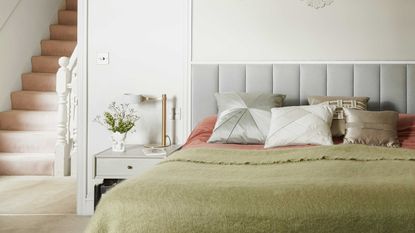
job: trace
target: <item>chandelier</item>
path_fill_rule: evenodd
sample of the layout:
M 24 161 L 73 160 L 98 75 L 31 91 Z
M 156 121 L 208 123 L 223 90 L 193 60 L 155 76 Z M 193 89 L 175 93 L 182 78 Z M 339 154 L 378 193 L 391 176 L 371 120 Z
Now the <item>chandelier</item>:
M 316 9 L 324 8 L 326 6 L 330 5 L 335 0 L 302 0 L 300 1 L 304 1 L 306 2 L 308 6 L 313 7 Z

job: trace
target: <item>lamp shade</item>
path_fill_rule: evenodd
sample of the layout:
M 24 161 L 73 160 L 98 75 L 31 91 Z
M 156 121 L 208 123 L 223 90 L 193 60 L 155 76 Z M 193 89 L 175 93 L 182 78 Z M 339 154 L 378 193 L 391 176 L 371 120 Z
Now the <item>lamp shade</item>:
M 125 103 L 135 104 L 139 104 L 143 102 L 144 100 L 145 102 L 145 97 L 144 97 L 141 95 L 133 94 L 129 93 L 125 93 L 127 94 L 124 94 L 123 99 Z

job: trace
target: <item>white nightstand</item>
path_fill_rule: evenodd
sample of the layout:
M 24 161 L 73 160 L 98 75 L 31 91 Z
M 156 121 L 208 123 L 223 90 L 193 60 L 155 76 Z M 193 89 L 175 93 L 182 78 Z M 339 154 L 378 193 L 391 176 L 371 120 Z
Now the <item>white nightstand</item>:
M 152 156 L 148 156 L 143 153 L 144 145 L 126 145 L 126 152 L 114 152 L 110 149 L 108 149 L 95 155 L 95 170 L 94 174 L 95 190 L 95 207 L 103 194 L 117 184 L 124 180 L 142 173 L 148 170 L 165 159 L 169 155 L 181 147 L 176 144 L 166 148 L 166 155 Z

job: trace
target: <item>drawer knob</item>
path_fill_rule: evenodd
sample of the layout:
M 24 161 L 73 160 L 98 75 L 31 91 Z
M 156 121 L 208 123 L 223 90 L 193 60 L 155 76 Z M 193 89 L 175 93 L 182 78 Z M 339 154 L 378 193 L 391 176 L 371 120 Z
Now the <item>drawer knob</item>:
M 129 165 L 126 167 L 130 170 L 133 169 L 133 166 Z

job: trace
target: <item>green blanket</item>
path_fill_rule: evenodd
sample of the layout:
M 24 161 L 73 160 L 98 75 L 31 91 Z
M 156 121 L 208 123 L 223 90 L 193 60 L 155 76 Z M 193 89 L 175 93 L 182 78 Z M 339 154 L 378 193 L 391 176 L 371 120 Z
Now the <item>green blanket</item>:
M 123 182 L 103 197 L 87 229 L 88 233 L 210 233 L 236 232 L 240 233 L 275 232 L 311 232 L 315 233 L 336 232 L 377 232 L 394 233 L 415 232 L 415 150 L 393 149 L 355 145 L 341 145 L 337 146 L 267 151 L 251 151 L 216 149 L 188 149 L 176 153 L 167 160 L 143 175 Z

